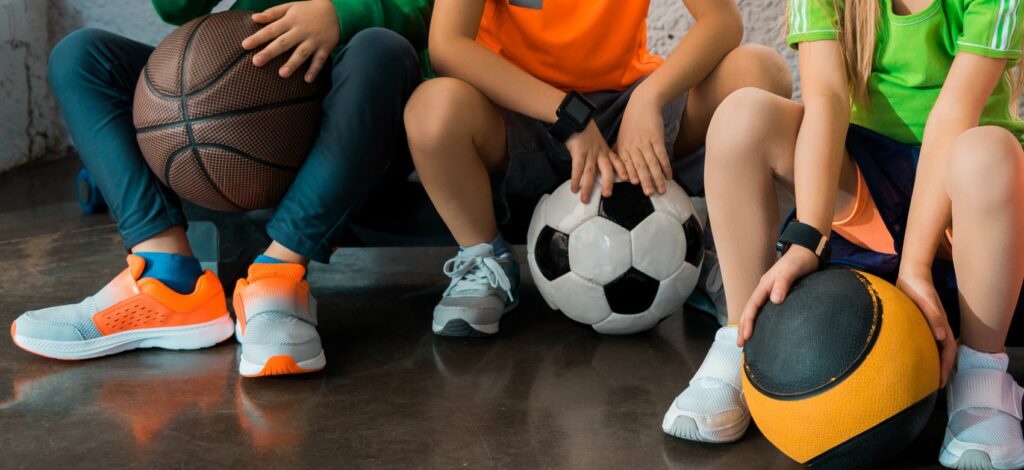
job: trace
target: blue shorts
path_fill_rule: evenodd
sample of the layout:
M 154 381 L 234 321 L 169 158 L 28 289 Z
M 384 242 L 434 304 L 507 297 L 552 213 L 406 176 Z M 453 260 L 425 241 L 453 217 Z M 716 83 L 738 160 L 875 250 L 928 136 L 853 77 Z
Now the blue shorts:
M 885 254 L 872 251 L 858 246 L 833 231 L 829 237 L 833 250 L 830 265 L 848 266 L 874 274 L 895 283 L 898 271 L 920 152 L 920 147 L 899 142 L 876 132 L 851 124 L 848 131 L 845 147 L 859 169 L 876 207 L 893 239 L 897 255 Z M 952 261 L 938 258 L 933 262 L 933 281 L 955 332 L 959 329 L 959 305 L 955 273 Z M 1019 321 L 1011 328 L 1010 341 L 1017 335 Z M 1018 300 L 1017 312 L 1023 311 L 1024 307 Z M 795 218 L 795 211 L 786 222 Z M 1015 318 L 1024 318 L 1016 314 Z

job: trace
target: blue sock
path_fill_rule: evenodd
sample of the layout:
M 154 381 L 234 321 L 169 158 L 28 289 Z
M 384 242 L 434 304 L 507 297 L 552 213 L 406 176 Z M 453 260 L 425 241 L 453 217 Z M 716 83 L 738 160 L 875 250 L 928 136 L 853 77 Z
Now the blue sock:
M 502 256 L 507 253 L 511 252 L 511 248 L 505 240 L 500 232 L 497 236 L 493 241 L 488 244 L 491 246 L 495 256 Z M 467 248 L 460 246 L 460 251 L 461 251 Z
M 252 263 L 257 264 L 283 264 L 287 262 L 263 254 L 259 254 Z
M 174 254 L 153 252 L 141 252 L 134 254 L 145 259 L 146 265 L 140 277 L 146 277 L 156 279 L 179 294 L 189 294 L 194 291 L 196 282 L 203 273 L 199 260 L 193 257 Z

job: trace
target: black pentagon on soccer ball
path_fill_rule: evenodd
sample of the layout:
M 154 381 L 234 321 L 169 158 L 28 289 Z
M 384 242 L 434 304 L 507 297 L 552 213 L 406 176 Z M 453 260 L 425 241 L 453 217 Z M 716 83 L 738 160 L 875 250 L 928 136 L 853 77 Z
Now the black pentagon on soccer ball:
M 703 229 L 695 216 L 691 215 L 683 224 L 683 229 L 687 242 L 685 261 L 694 266 L 699 266 L 702 261 L 704 255 L 703 236 Z
M 657 294 L 660 282 L 643 273 L 635 268 L 630 268 L 627 272 L 604 287 L 605 295 L 612 312 L 626 315 L 643 313 L 650 308 Z
M 650 198 L 644 194 L 640 186 L 623 182 L 614 184 L 612 196 L 608 198 L 601 197 L 599 209 L 599 215 L 631 231 L 655 210 Z
M 549 226 L 545 226 L 541 231 L 538 236 L 534 250 L 534 257 L 538 267 L 542 274 L 547 280 L 552 281 L 570 272 L 569 257 L 569 235 L 559 231 Z

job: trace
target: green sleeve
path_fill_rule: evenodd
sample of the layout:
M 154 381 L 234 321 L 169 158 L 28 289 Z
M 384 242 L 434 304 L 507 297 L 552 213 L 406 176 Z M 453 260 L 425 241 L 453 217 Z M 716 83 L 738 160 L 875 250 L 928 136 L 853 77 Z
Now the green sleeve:
M 152 3 L 159 17 L 165 22 L 176 25 L 181 25 L 200 16 L 210 13 L 221 0 L 152 0 Z
M 1016 61 L 1021 58 L 1022 28 L 1019 19 L 1023 3 L 1019 0 L 965 0 L 963 24 L 963 29 L 957 41 L 958 50 L 986 57 Z
M 838 10 L 842 6 L 834 2 L 841 0 L 789 0 L 788 11 L 788 25 L 787 44 L 795 49 L 799 43 L 824 40 L 838 40 Z
M 338 17 L 341 34 L 340 44 L 344 45 L 359 31 L 372 27 L 383 27 L 399 33 L 410 41 L 417 50 L 424 50 L 427 46 L 427 33 L 433 0 L 333 0 Z

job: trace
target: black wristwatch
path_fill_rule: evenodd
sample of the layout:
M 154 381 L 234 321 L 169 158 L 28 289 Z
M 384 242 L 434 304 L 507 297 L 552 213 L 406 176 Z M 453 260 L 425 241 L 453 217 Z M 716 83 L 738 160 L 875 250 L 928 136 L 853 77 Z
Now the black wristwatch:
M 831 256 L 831 247 L 828 236 L 822 235 L 817 229 L 812 226 L 793 220 L 787 226 L 781 235 L 777 243 L 777 247 L 780 252 L 784 254 L 792 245 L 797 245 L 805 248 L 811 251 L 818 257 L 819 263 L 819 267 L 824 267 L 828 262 Z
M 580 93 L 573 91 L 568 93 L 561 103 L 556 113 L 557 119 L 555 123 L 548 128 L 549 134 L 557 140 L 563 143 L 570 138 L 573 134 L 583 131 L 589 124 L 592 120 L 596 110 L 596 106 Z

